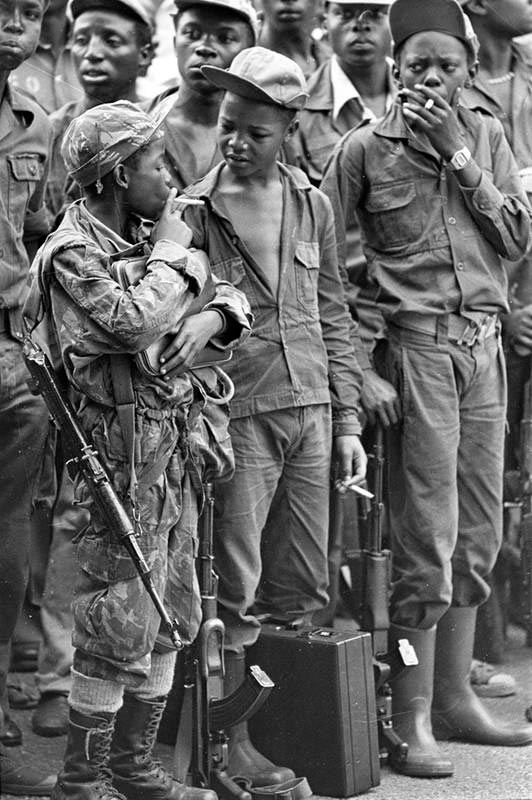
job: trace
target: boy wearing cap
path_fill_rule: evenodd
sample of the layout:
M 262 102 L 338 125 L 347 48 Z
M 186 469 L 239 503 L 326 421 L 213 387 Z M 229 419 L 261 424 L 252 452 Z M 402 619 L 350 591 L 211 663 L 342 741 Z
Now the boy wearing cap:
M 201 66 L 210 65 L 225 69 L 229 67 L 234 57 L 242 50 L 255 44 L 258 31 L 258 21 L 256 12 L 250 0 L 175 0 L 176 10 L 173 21 L 175 28 L 175 46 L 180 82 L 178 87 L 160 95 L 153 104 L 155 106 L 162 100 L 175 94 L 175 102 L 163 124 L 166 146 L 166 158 L 173 185 L 180 190 L 203 176 L 222 159 L 216 136 L 216 124 L 223 92 L 209 82 L 201 72 Z
M 211 337 L 222 347 L 249 333 L 249 316 L 245 298 L 228 284 L 218 283 L 214 300 L 198 314 L 182 319 L 191 302 L 202 291 L 207 277 L 203 263 L 186 249 L 192 235 L 175 210 L 175 189 L 169 193 L 163 137 L 155 121 L 133 104 L 120 101 L 91 109 L 72 122 L 65 135 L 63 153 L 69 173 L 84 189 L 86 198 L 69 206 L 58 229 L 47 240 L 34 261 L 35 277 L 45 288 L 64 367 L 82 426 L 93 442 L 118 494 L 135 523 L 140 546 L 171 617 L 177 618 L 181 639 L 189 644 L 197 633 L 201 613 L 194 562 L 198 504 L 198 461 L 190 443 L 203 401 L 187 369 Z M 105 524 L 82 479 L 76 482 L 76 497 L 90 512 L 90 523 L 78 538 L 77 555 L 79 567 L 74 602 L 74 657 L 66 755 L 53 795 L 56 800 L 214 800 L 214 793 L 184 786 L 171 778 L 152 757 L 157 730 L 173 678 L 176 652 L 166 636 L 159 632 L 160 620 L 128 555 Z M 135 355 L 177 327 L 177 332 L 163 353 L 160 377 L 152 377 L 141 369 Z M 126 290 L 119 284 L 113 264 L 138 258 L 147 255 L 145 277 Z M 147 241 L 139 237 L 139 221 L 160 218 Z
M 34 252 L 38 243 L 48 232 L 50 220 L 43 203 L 51 129 L 43 111 L 36 103 L 8 84 L 9 74 L 34 53 L 39 39 L 42 18 L 46 7 L 46 0 L 15 0 L 0 5 L 0 178 L 2 189 L 0 208 L 1 243 L 0 256 L 0 506 L 0 770 L 1 793 L 50 795 L 54 778 L 46 777 L 17 755 L 9 755 L 3 744 L 19 745 L 22 739 L 21 732 L 10 718 L 7 685 L 10 656 L 10 644 L 22 604 L 27 583 L 32 505 L 44 443 L 48 415 L 43 402 L 29 392 L 21 345 L 22 331 L 21 308 L 25 298 L 29 264 L 28 252 Z
M 58 215 L 67 204 L 80 197 L 79 187 L 68 178 L 61 154 L 61 145 L 64 134 L 71 121 L 85 111 L 102 103 L 109 103 L 118 100 L 139 101 L 136 86 L 137 78 L 145 72 L 151 61 L 153 53 L 153 21 L 142 0 L 70 0 L 69 11 L 72 17 L 71 50 L 74 63 L 83 92 L 82 99 L 66 104 L 50 116 L 54 132 L 52 145 L 50 175 L 47 185 L 47 204 L 54 215 Z
M 391 603 L 391 644 L 407 637 L 417 650 L 419 665 L 406 669 L 392 682 L 394 726 L 409 746 L 408 760 L 395 768 L 412 776 L 441 777 L 452 774 L 452 763 L 438 750 L 435 739 L 457 738 L 478 743 L 520 746 L 532 742 L 532 726 L 519 728 L 494 722 L 470 687 L 469 679 L 477 608 L 489 593 L 485 578 L 493 566 L 502 535 L 502 473 L 505 415 L 505 379 L 497 316 L 506 310 L 506 275 L 500 257 L 517 261 L 531 244 L 530 212 L 514 161 L 499 122 L 459 105 L 460 92 L 475 74 L 476 50 L 464 15 L 455 0 L 396 0 L 389 11 L 400 97 L 384 119 L 347 134 L 336 151 L 322 183 L 335 208 L 339 254 L 344 259 L 344 229 L 355 212 L 360 220 L 370 279 L 375 283 L 379 306 L 387 322 L 386 339 L 374 352 L 375 365 L 399 398 L 403 420 L 392 435 L 390 462 L 394 483 L 390 498 L 394 569 Z
M 331 435 L 345 484 L 363 479 L 366 458 L 358 439 L 360 428 L 357 416 L 360 373 L 349 338 L 349 322 L 336 260 L 332 213 L 328 201 L 299 170 L 276 162 L 280 147 L 296 126 L 295 117 L 307 98 L 304 76 L 296 63 L 275 52 L 256 46 L 237 55 L 228 71 L 205 66 L 202 73 L 225 93 L 218 122 L 218 140 L 224 161 L 184 192 L 191 197 L 204 200 L 204 207 L 187 207 L 184 217 L 193 232 L 193 243 L 207 250 L 214 274 L 233 283 L 247 295 L 255 315 L 254 333 L 227 368 L 236 385 L 230 427 L 236 463 L 235 477 L 218 486 L 215 510 L 215 564 L 219 577 L 219 606 L 226 628 L 226 679 L 228 692 L 240 682 L 244 673 L 245 650 L 259 635 L 261 613 L 289 621 L 301 617 L 307 620 L 327 601 L 327 533 Z M 292 774 L 266 761 L 250 744 L 245 723 L 229 732 L 229 772 L 244 776 L 257 786 L 280 782 Z

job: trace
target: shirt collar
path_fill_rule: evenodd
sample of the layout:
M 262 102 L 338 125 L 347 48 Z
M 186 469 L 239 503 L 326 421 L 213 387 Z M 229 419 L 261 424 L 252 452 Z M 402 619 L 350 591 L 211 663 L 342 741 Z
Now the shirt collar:
M 186 196 L 198 198 L 208 198 L 215 192 L 221 172 L 224 166 L 224 162 L 222 161 L 202 178 L 187 187 L 183 192 Z M 295 188 L 299 190 L 309 190 L 311 185 L 306 175 L 297 167 L 278 162 L 278 166 L 282 177 L 290 181 Z
M 335 123 L 345 104 L 352 100 L 357 102 L 364 113 L 366 119 L 365 112 L 370 110 L 365 108 L 358 91 L 354 85 L 341 67 L 336 56 L 336 55 L 331 56 L 330 71 L 333 100 L 332 116 Z
M 34 111 L 36 103 L 24 93 L 19 91 L 8 81 L 6 85 L 4 99 L 9 105 L 14 113 L 19 115 L 23 118 L 24 126 L 29 127 L 33 122 L 35 115 Z
M 357 89 L 340 65 L 336 55 L 334 53 L 330 60 L 330 75 L 333 99 L 332 113 L 333 121 L 336 122 L 345 104 L 351 100 L 355 100 L 358 104 L 362 113 L 361 121 L 375 121 L 377 118 L 373 111 L 364 105 L 363 101 Z M 388 111 L 393 101 L 393 96 L 390 90 L 389 83 L 386 100 L 386 111 Z

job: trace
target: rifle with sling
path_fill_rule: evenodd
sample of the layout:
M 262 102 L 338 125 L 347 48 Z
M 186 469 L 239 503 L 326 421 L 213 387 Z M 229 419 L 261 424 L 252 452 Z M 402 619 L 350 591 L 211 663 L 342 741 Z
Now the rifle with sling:
M 108 527 L 127 550 L 148 593 L 161 619 L 162 624 L 177 651 L 183 647 L 178 631 L 177 621 L 171 619 L 164 606 L 153 583 L 150 570 L 139 546 L 133 524 L 120 501 L 95 449 L 89 441 L 79 424 L 74 410 L 65 395 L 65 391 L 44 352 L 29 337 L 24 340 L 23 353 L 26 364 L 31 376 L 34 388 L 42 395 L 51 416 L 61 433 L 62 443 L 66 456 L 67 468 L 82 475 Z
M 388 592 L 391 574 L 391 551 L 383 548 L 384 482 L 384 435 L 382 426 L 377 423 L 374 430 L 374 441 L 372 451 L 369 456 L 372 477 L 373 495 L 370 508 L 363 504 L 360 522 L 360 532 L 357 537 L 357 547 L 346 551 L 349 585 L 345 587 L 345 573 L 342 596 L 350 612 L 359 623 L 362 630 L 372 633 L 378 730 L 381 756 L 385 757 L 394 751 L 395 761 L 406 761 L 409 746 L 402 741 L 393 728 L 392 715 L 392 693 L 388 680 L 395 674 L 418 661 L 410 644 L 401 645 L 397 652 L 388 652 L 388 632 L 390 624 L 388 606 Z
M 228 739 L 226 730 L 250 718 L 264 704 L 274 685 L 266 673 L 256 665 L 248 667 L 245 681 L 229 696 L 224 696 L 224 643 L 225 627 L 217 612 L 217 592 L 218 578 L 213 567 L 213 520 L 214 498 L 213 484 L 207 481 L 204 485 L 204 506 L 199 525 L 199 548 L 198 573 L 202 606 L 202 621 L 196 641 L 185 651 L 185 691 L 174 756 L 174 775 L 184 782 L 188 779 L 192 785 L 214 790 L 221 800 L 251 800 L 252 795 L 228 775 Z

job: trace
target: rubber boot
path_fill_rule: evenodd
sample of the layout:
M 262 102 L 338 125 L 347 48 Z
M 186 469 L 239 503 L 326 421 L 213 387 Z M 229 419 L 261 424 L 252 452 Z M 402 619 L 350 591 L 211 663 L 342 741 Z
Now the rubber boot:
M 295 778 L 295 773 L 289 768 L 275 765 L 254 747 L 249 737 L 247 722 L 243 722 L 227 730 L 229 740 L 228 749 L 228 773 L 231 778 L 241 778 L 247 781 L 253 786 L 259 787 L 280 784 Z M 226 696 L 236 689 L 242 682 L 245 676 L 245 654 L 225 651 L 225 672 L 224 689 Z
M 126 800 L 112 785 L 109 758 L 115 718 L 114 714 L 99 712 L 97 716 L 84 715 L 71 708 L 70 712 L 66 751 L 63 766 L 52 794 L 53 800 Z
M 532 725 L 512 725 L 492 718 L 487 709 L 472 689 L 470 681 L 470 672 L 475 633 L 477 608 L 450 607 L 440 620 L 437 627 L 436 660 L 432 722 L 436 738 L 441 740 L 456 739 L 474 743 L 501 746 L 522 746 L 532 743 Z
M 454 768 L 452 762 L 441 752 L 433 735 L 430 716 L 433 690 L 434 658 L 436 627 L 426 630 L 407 628 L 392 624 L 389 631 L 390 653 L 400 639 L 408 639 L 415 649 L 419 661 L 418 665 L 405 667 L 399 675 L 389 682 L 392 692 L 393 727 L 401 739 L 409 745 L 407 759 L 402 762 L 390 755 L 390 765 L 398 772 L 412 777 L 439 778 L 452 776 Z
M 56 775 L 43 775 L 28 763 L 28 758 L 23 758 L 17 753 L 8 753 L 0 743 L 0 784 L 1 796 L 7 795 L 28 796 L 50 796 L 56 783 Z
M 210 790 L 191 787 L 174 779 L 152 755 L 160 722 L 166 703 L 166 698 L 159 698 L 150 702 L 141 700 L 125 692 L 123 705 L 118 713 L 115 725 L 115 731 L 111 751 L 110 765 L 113 775 L 114 786 L 129 800 L 217 800 L 217 794 Z

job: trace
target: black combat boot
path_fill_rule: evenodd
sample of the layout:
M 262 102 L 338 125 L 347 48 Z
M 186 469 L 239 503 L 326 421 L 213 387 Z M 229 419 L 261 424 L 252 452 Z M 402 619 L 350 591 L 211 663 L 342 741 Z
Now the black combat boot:
M 57 783 L 52 793 L 53 800 L 126 800 L 113 786 L 109 766 L 109 757 L 114 728 L 115 714 L 99 712 L 97 716 L 89 716 L 71 709 L 70 712 L 66 751 L 63 766 L 58 776 Z
M 532 743 L 532 725 L 514 724 L 503 722 L 492 717 L 487 708 L 472 690 L 470 679 L 471 663 L 475 633 L 477 608 L 471 607 L 457 607 L 451 606 L 439 621 L 437 628 L 434 697 L 432 712 L 432 723 L 436 738 L 442 740 L 456 739 L 468 742 L 497 746 L 524 746 Z
M 152 701 L 143 701 L 125 692 L 123 705 L 117 716 L 111 752 L 110 767 L 113 774 L 113 783 L 117 790 L 129 800 L 218 800 L 215 792 L 207 789 L 193 788 L 174 779 L 153 756 L 153 751 L 161 718 L 166 704 L 166 698 L 159 698 Z
M 282 784 L 295 778 L 295 774 L 290 768 L 275 765 L 254 747 L 249 737 L 247 721 L 230 728 L 227 732 L 229 740 L 228 749 L 228 775 L 233 778 L 243 778 L 255 787 L 271 786 L 275 784 Z M 236 689 L 242 682 L 245 676 L 245 654 L 225 651 L 225 673 L 224 688 L 226 696 Z
M 400 639 L 408 639 L 415 649 L 419 661 L 418 665 L 405 667 L 401 673 L 390 682 L 392 693 L 392 708 L 394 729 L 401 739 L 408 744 L 408 753 L 405 762 L 390 755 L 390 764 L 398 772 L 412 777 L 441 778 L 451 776 L 453 772 L 453 764 L 441 751 L 433 735 L 431 723 L 431 705 L 433 693 L 434 658 L 436 634 L 436 627 L 426 630 L 407 628 L 392 624 L 389 631 L 390 653 Z

